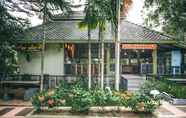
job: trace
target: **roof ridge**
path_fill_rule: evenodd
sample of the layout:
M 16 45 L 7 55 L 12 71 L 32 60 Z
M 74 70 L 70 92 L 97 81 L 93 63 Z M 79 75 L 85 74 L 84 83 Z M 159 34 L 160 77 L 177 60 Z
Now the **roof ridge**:
M 121 38 L 122 41 L 128 41 L 129 39 L 132 41 L 151 41 L 155 43 L 161 41 L 173 41 L 174 38 L 171 38 L 171 36 L 165 35 L 164 34 L 148 28 L 141 25 L 136 24 L 125 19 L 123 19 L 121 23 L 122 23 L 121 30 L 122 30 L 121 32 L 122 37 Z M 68 20 L 62 21 L 58 20 L 60 21 L 49 21 L 45 24 L 47 28 L 46 34 L 47 33 L 50 35 L 47 35 L 48 39 L 53 40 L 71 39 L 72 40 L 81 39 L 85 41 L 87 38 L 87 34 L 86 30 L 82 30 L 75 26 L 76 25 L 78 24 L 76 23 L 81 21 L 79 20 Z M 43 24 L 39 24 L 41 25 L 35 26 L 30 28 L 26 31 L 30 37 L 30 39 L 34 40 L 39 39 L 42 35 L 42 28 Z M 112 31 L 110 30 L 109 30 L 105 32 L 105 39 L 108 39 L 110 42 L 111 37 L 112 37 L 110 33 Z M 95 40 L 98 39 L 97 34 L 98 29 L 97 29 L 93 32 L 92 36 Z M 59 28 L 61 28 L 60 32 L 59 29 Z M 111 25 L 107 26 L 110 27 L 110 26 Z M 126 32 L 122 32 L 122 31 L 124 31 Z
M 165 33 L 151 29 L 145 26 L 134 23 L 125 19 L 125 22 L 127 22 L 131 24 L 135 25 L 148 30 L 159 34 L 167 37 L 170 38 L 177 39 L 175 37 L 166 33 Z

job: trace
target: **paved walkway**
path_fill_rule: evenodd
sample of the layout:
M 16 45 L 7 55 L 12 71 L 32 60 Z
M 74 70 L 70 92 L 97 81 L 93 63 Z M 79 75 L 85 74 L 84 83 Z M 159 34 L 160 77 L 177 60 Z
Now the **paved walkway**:
M 175 106 L 172 105 L 167 102 L 162 102 L 162 104 L 159 109 L 156 110 L 155 114 L 157 117 L 158 118 L 186 118 L 186 111 L 184 111 Z M 186 109 L 186 106 L 185 107 Z
M 184 106 L 174 106 L 166 102 L 162 102 L 162 104 L 159 109 L 158 108 L 154 114 L 158 117 L 156 118 L 186 118 L 186 105 Z M 0 107 L 0 118 L 26 118 L 24 117 L 34 109 L 31 107 L 19 107 L 7 106 L 4 106 Z M 71 118 L 70 116 L 69 118 Z
M 2 107 L 0 107 L 0 118 L 26 118 L 24 117 L 34 109 L 31 107 L 16 107 L 6 106 L 8 107 L 4 106 Z
M 28 101 L 19 100 L 13 99 L 15 100 L 9 100 L 7 101 L 0 99 L 0 106 L 32 106 L 32 103 Z

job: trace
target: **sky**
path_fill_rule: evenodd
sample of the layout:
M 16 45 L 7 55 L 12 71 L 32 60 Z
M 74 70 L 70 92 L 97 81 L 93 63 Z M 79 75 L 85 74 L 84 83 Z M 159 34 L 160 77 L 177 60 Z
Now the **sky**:
M 132 22 L 136 24 L 142 25 L 144 21 L 143 18 L 142 14 L 143 16 L 142 11 L 144 3 L 144 0 L 133 0 L 133 4 L 130 10 L 129 11 L 127 18 L 127 20 Z
M 141 12 L 143 8 L 144 2 L 144 0 L 133 0 L 133 4 L 129 11 L 128 15 L 127 16 L 127 20 L 136 24 L 142 25 L 143 23 L 143 21 L 142 12 Z M 34 15 L 36 16 L 29 17 L 25 14 L 19 14 L 17 15 L 25 18 L 28 18 L 30 20 L 31 24 L 31 26 L 35 26 L 41 24 L 42 22 L 42 20 L 38 19 L 38 16 Z M 73 0 L 74 4 L 84 3 L 83 2 L 85 1 L 83 0 Z

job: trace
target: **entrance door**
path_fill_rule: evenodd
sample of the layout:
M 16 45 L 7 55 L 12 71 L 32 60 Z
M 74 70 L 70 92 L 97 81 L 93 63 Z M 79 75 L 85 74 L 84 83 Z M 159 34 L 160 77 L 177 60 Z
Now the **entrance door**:
M 151 63 L 153 62 L 154 64 L 154 67 L 158 66 L 156 65 L 156 61 L 154 59 L 154 63 L 153 61 L 152 56 L 152 52 L 153 50 L 157 50 L 157 45 L 155 44 L 121 44 L 121 57 L 123 60 L 121 64 L 122 64 L 122 73 L 126 73 L 141 74 L 146 74 L 147 72 L 147 68 L 145 73 L 141 73 L 144 72 L 141 70 L 144 70 L 142 65 L 146 64 L 147 65 L 153 64 Z M 154 58 L 156 58 L 155 51 L 153 54 L 155 55 Z

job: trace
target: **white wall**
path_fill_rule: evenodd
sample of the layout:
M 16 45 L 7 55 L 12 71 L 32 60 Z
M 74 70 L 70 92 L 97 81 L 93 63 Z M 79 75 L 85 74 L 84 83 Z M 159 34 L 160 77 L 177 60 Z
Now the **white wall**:
M 60 44 L 47 44 L 46 47 L 44 63 L 44 72 L 45 74 L 56 75 L 63 75 L 64 73 L 64 49 L 61 43 L 61 47 Z M 35 74 L 40 74 L 41 72 L 41 52 L 31 52 L 30 55 L 31 60 L 29 63 L 26 59 L 26 55 L 20 52 L 19 55 L 20 73 Z

